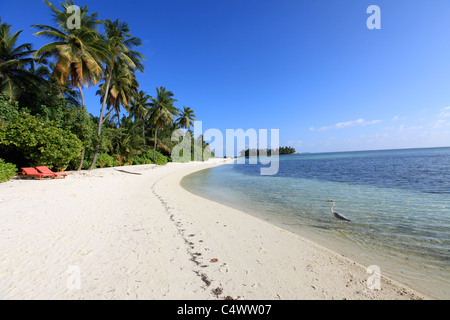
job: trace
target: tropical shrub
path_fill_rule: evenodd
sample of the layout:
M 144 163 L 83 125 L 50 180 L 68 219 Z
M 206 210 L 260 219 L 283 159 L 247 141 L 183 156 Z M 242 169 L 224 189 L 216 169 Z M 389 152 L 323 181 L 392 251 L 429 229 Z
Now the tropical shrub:
M 157 151 L 156 150 L 155 160 L 155 164 L 160 165 L 164 165 L 168 163 L 168 157 L 164 155 Z M 147 154 L 153 159 L 153 150 L 150 150 Z
M 3 182 L 5 182 L 12 178 L 16 175 L 17 171 L 17 169 L 15 165 L 10 163 L 6 163 L 3 159 L 0 159 L 0 183 Z
M 149 151 L 139 156 L 136 156 L 133 160 L 133 165 L 152 164 L 153 162 L 153 150 L 149 150 Z M 156 151 L 155 160 L 156 164 L 159 165 L 165 165 L 169 161 L 167 157 L 161 154 L 160 152 Z
M 56 127 L 52 122 L 40 120 L 33 116 L 26 114 L 22 114 L 0 127 L 0 146 L 8 147 L 13 146 L 21 152 L 27 163 L 31 166 L 43 165 L 52 168 L 56 168 L 62 171 L 66 169 L 71 159 L 79 157 L 83 148 L 81 142 L 74 134 L 62 129 Z
M 133 165 L 142 165 L 151 164 L 153 163 L 152 159 L 154 159 L 147 154 L 143 154 L 139 156 L 137 156 L 135 157 L 132 162 Z M 153 150 L 152 153 L 153 155 Z
M 97 161 L 95 167 L 102 168 L 109 167 L 113 167 L 117 165 L 116 161 L 113 156 L 111 156 L 106 153 L 102 153 L 98 155 Z
M 13 103 L 10 103 L 6 95 L 0 94 L 0 125 L 1 125 L 10 121 L 19 115 L 19 107 L 17 102 Z

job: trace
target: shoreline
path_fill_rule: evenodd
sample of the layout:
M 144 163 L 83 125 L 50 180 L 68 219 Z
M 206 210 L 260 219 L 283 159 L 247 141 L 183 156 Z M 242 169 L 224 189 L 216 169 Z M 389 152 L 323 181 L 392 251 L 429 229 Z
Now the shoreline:
M 390 299 L 436 299 L 428 295 L 420 292 L 388 276 L 381 275 L 381 290 L 371 290 L 367 288 L 367 279 L 370 275 L 367 271 L 367 267 L 351 259 L 283 227 L 260 217 L 196 195 L 180 186 L 180 181 L 188 174 L 167 176 L 174 185 L 178 184 L 187 195 L 181 195 L 177 192 L 178 197 L 192 196 L 199 200 L 192 203 L 188 211 L 197 211 L 199 207 L 198 203 L 206 201 L 210 210 L 216 210 L 216 215 L 208 223 L 209 227 L 214 228 L 213 219 L 225 219 L 224 229 L 220 227 L 216 230 L 206 229 L 201 233 L 211 238 L 215 235 L 219 243 L 222 239 L 220 230 L 231 229 L 230 233 L 243 243 L 247 241 L 249 237 L 254 236 L 257 242 L 249 244 L 249 249 L 242 253 L 243 248 L 239 247 L 240 254 L 233 252 L 233 248 L 225 248 L 224 244 L 220 244 L 216 251 L 221 251 L 231 259 L 233 255 L 240 257 L 248 257 L 246 262 L 235 262 L 242 270 L 251 265 L 255 271 L 260 267 L 265 272 L 272 271 L 272 275 L 281 276 L 286 282 L 277 281 L 264 284 L 276 292 L 274 286 L 279 285 L 278 291 L 285 294 L 276 294 L 272 297 L 260 296 L 257 290 L 250 290 L 245 299 Z M 323 276 L 325 279 L 312 279 L 311 275 L 302 273 L 302 267 L 308 272 Z M 245 287 L 259 288 L 264 285 L 245 284 L 245 279 L 241 279 Z M 219 279 L 223 279 L 223 269 L 220 275 L 216 269 L 213 275 Z M 269 253 L 277 257 L 278 265 L 273 263 Z M 321 265 L 321 261 L 331 261 L 330 266 Z M 244 230 L 239 224 L 246 226 L 252 226 L 250 230 Z M 258 247 L 258 252 L 251 252 L 251 246 Z M 267 265 L 263 264 L 257 257 L 263 257 Z M 284 271 L 290 275 L 276 274 Z M 336 274 L 342 273 L 344 280 Z M 267 278 L 260 276 L 260 282 Z M 233 285 L 235 290 L 243 289 Z M 283 249 L 280 255 L 280 247 L 287 247 Z M 219 284 L 227 280 L 218 280 Z M 304 288 L 298 288 L 301 283 Z M 316 267 L 321 271 L 315 272 Z M 282 245 L 273 244 L 273 241 Z M 307 257 L 306 252 L 312 255 Z M 294 280 L 299 277 L 298 283 Z M 292 270 L 287 266 L 291 264 Z M 252 264 L 252 259 L 257 262 Z M 335 271 L 335 267 L 340 269 Z
M 372 290 L 367 287 L 368 274 L 365 267 L 305 238 L 251 215 L 192 194 L 180 185 L 181 179 L 188 174 L 225 163 L 225 159 L 214 159 L 204 163 L 169 164 L 165 166 L 144 165 L 118 168 L 138 175 L 128 174 L 113 168 L 99 169 L 89 172 L 71 173 L 65 180 L 51 181 L 13 181 L 0 185 L 0 218 L 4 222 L 0 230 L 0 299 L 172 299 L 176 300 L 207 299 L 328 299 L 427 299 L 431 298 L 392 279 L 381 276 L 380 290 Z
M 209 200 L 232 208 L 245 214 L 251 215 L 261 220 L 293 233 L 316 244 L 332 251 L 348 259 L 364 266 L 374 265 L 378 265 L 382 274 L 414 290 L 431 299 L 446 299 L 448 285 L 447 287 L 444 282 L 447 278 L 439 278 L 435 275 L 425 281 L 425 277 L 419 277 L 412 272 L 416 270 L 422 272 L 426 272 L 424 267 L 417 268 L 410 266 L 406 271 L 402 255 L 396 253 L 394 258 L 390 252 L 377 248 L 371 248 L 359 246 L 354 244 L 352 238 L 335 238 L 320 231 L 312 230 L 304 225 L 280 218 L 275 215 L 269 215 L 260 211 L 256 208 L 247 207 L 237 202 L 225 202 L 223 197 L 215 198 L 214 193 L 202 194 L 201 190 L 190 186 L 189 176 L 187 181 L 182 182 L 183 188 L 197 196 L 205 198 Z

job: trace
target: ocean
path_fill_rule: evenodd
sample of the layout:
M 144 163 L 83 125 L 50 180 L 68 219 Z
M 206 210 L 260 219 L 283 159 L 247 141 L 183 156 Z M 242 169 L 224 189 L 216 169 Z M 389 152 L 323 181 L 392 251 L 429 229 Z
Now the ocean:
M 260 176 L 260 164 L 233 164 L 199 171 L 184 178 L 181 183 L 183 187 L 193 193 L 251 214 L 312 240 L 364 265 L 376 265 L 380 267 L 381 273 L 406 284 L 433 297 L 450 299 L 450 148 L 428 148 L 424 149 L 411 149 L 286 155 L 280 156 L 279 172 L 272 176 Z M 336 204 L 334 210 L 353 220 L 341 227 L 330 211 L 330 204 L 324 200 L 333 200 Z

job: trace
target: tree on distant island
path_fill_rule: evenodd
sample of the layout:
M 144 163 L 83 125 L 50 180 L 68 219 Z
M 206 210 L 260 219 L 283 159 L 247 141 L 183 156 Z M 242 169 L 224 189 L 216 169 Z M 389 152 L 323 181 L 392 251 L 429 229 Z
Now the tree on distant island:
M 270 156 L 273 154 L 283 155 L 287 155 L 296 153 L 296 152 L 295 148 L 290 147 L 286 146 L 287 147 L 281 147 L 277 149 L 254 149 L 256 148 L 243 150 L 239 153 L 241 157 L 260 156 L 260 155 L 267 156 L 265 155 Z

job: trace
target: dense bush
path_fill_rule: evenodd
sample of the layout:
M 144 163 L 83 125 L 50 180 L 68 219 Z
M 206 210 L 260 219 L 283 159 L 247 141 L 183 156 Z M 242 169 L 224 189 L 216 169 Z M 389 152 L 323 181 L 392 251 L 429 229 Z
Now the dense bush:
M 12 178 L 16 175 L 17 171 L 17 170 L 16 166 L 10 163 L 6 163 L 3 159 L 0 159 L 0 183 L 3 182 L 5 182 Z
M 139 156 L 136 156 L 133 160 L 133 165 L 152 164 L 153 162 L 153 150 L 151 150 Z M 168 163 L 168 157 L 164 156 L 160 152 L 156 151 L 155 160 L 156 164 L 159 165 L 163 165 Z
M 37 118 L 28 114 L 21 114 L 0 127 L 0 147 L 14 147 L 21 152 L 26 162 L 30 166 L 34 166 L 43 165 L 52 168 L 56 168 L 62 171 L 66 169 L 71 159 L 79 157 L 83 148 L 81 142 L 74 134 L 62 129 L 56 127 L 52 122 L 40 120 Z
M 19 107 L 17 102 L 13 103 L 9 103 L 8 100 L 7 96 L 0 94 L 0 125 L 4 124 L 3 125 L 13 119 L 19 115 Z
M 105 153 L 102 153 L 98 155 L 97 161 L 95 167 L 98 168 L 113 167 L 117 165 L 116 162 L 116 161 L 113 156 L 111 156 Z

